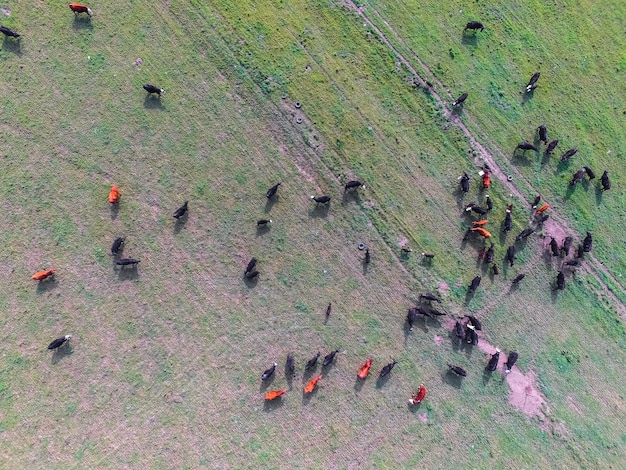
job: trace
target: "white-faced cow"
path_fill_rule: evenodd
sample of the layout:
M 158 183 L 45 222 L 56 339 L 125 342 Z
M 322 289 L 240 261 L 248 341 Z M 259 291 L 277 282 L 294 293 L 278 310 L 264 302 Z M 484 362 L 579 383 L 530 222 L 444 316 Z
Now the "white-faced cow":
M 536 82 L 537 82 L 540 76 L 540 72 L 539 71 L 534 74 L 533 75 L 529 81 L 528 85 L 526 87 L 526 92 L 528 93 L 533 90 L 537 88 Z

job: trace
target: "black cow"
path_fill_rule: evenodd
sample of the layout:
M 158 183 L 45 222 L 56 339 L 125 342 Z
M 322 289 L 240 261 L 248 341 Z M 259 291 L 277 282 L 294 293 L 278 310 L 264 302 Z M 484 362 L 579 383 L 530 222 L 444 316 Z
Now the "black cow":
M 525 141 L 523 141 L 517 145 L 516 150 L 519 149 L 520 149 L 524 151 L 531 150 L 538 151 L 539 149 L 532 144 Z
M 601 179 L 602 191 L 610 190 L 611 186 L 610 180 L 608 174 L 609 173 L 605 170 L 602 175 Z
M 467 372 L 462 368 L 458 366 L 448 363 L 447 365 L 452 372 L 453 372 L 457 375 L 462 377 L 466 377 L 467 376 Z
M 471 344 L 475 346 L 478 345 L 478 336 L 476 332 L 475 326 L 474 326 L 469 323 L 466 326 L 465 335 L 467 344 Z
M 514 264 L 516 252 L 516 249 L 514 245 L 512 245 L 508 247 L 506 255 L 506 260 L 509 261 L 511 268 Z
M 394 359 L 393 362 L 386 365 L 381 369 L 379 376 L 382 378 L 389 374 L 394 367 L 397 363 L 396 359 L 395 361 Z
M 125 239 L 126 238 L 121 237 L 117 237 L 114 241 L 111 247 L 111 254 L 112 256 L 116 256 L 118 255 L 120 250 L 123 246 Z
M 494 245 L 492 242 L 491 245 L 486 252 L 484 260 L 486 264 L 491 264 L 493 261 L 495 256 L 495 252 Z
M 533 209 L 536 209 L 539 204 L 539 203 L 541 200 L 541 196 L 539 195 L 537 195 L 534 200 L 531 206 L 532 206 Z
M 482 23 L 477 21 L 469 21 L 464 29 L 464 31 L 468 30 L 469 29 L 474 31 L 479 30 L 482 32 L 484 29 L 484 27 Z
M 486 198 L 486 200 L 485 201 L 487 206 L 487 210 L 490 211 L 493 209 L 493 203 L 489 195 L 487 193 Z
M 555 238 L 551 236 L 550 247 L 552 254 L 552 256 L 559 256 L 559 249 L 558 244 Z
M 491 357 L 486 368 L 489 372 L 494 372 L 497 368 L 498 363 L 499 359 L 500 351 L 497 347 L 495 353 Z
M 493 274 L 495 275 L 499 275 L 499 270 L 498 266 L 494 263 L 492 266 Z
M 578 266 L 580 264 L 578 260 L 569 260 L 565 262 L 565 265 L 570 266 Z
M 565 288 L 565 277 L 563 273 L 564 272 L 559 271 L 557 276 L 556 283 L 556 290 L 564 290 Z
M 420 298 L 425 299 L 430 301 L 434 301 L 440 303 L 441 303 L 441 301 L 438 297 L 431 293 L 425 293 L 420 295 Z
M 422 252 L 422 256 L 427 259 L 432 260 L 435 256 L 434 254 Z
M 264 371 L 261 377 L 261 381 L 265 381 L 271 377 L 274 373 L 277 363 L 273 363 L 271 367 Z
M 435 317 L 431 311 L 421 306 L 417 306 L 416 308 L 415 306 L 415 312 L 424 316 L 425 317 L 433 318 L 434 319 Z
M 467 205 L 465 209 L 466 212 L 472 211 L 480 215 L 484 215 L 488 213 L 487 209 L 481 207 L 472 202 Z
M 529 236 L 533 233 L 535 232 L 535 230 L 531 228 L 526 228 L 528 229 L 524 229 L 516 238 L 516 241 L 520 241 Z
M 595 174 L 592 170 L 592 169 L 587 166 L 585 166 L 583 167 L 587 174 L 590 180 L 595 178 Z
M 525 276 L 525 274 L 521 273 L 513 279 L 512 284 L 515 285 L 519 283 Z
M 266 226 L 270 223 L 272 223 L 272 220 L 270 219 L 260 219 L 258 220 L 257 221 L 257 227 L 262 227 Z
M 473 227 L 468 227 L 466 230 L 466 231 L 462 240 L 462 241 L 466 242 L 469 238 L 472 233 L 471 228 Z
M 554 140 L 552 140 L 548 145 L 545 152 L 547 155 L 551 155 L 557 146 L 559 142 L 558 138 Z
M 334 351 L 325 356 L 323 362 L 323 366 L 326 366 L 330 365 L 333 361 L 335 357 L 336 353 L 340 352 L 339 351 L 339 349 L 338 349 Z
M 465 330 L 461 321 L 457 319 L 455 325 L 455 330 L 456 336 L 460 338 L 461 340 L 465 340 L 466 334 L 465 335 Z
M 165 91 L 165 90 L 153 85 L 149 84 L 144 84 L 143 87 L 151 96 L 151 94 L 155 94 L 160 97 Z
M 135 266 L 141 261 L 136 259 L 130 258 L 123 258 L 116 261 L 116 264 L 123 267 L 124 266 Z
M 65 335 L 65 336 L 58 338 L 54 340 L 48 345 L 47 349 L 49 350 L 53 350 L 58 348 L 62 346 L 65 342 L 69 341 L 72 337 L 72 335 Z
M 573 239 L 571 236 L 567 236 L 569 237 L 566 237 L 561 248 L 565 256 L 569 256 L 569 252 L 573 241 Z
M 462 93 L 452 104 L 453 106 L 457 106 L 457 105 L 461 104 L 467 99 L 468 95 L 467 93 Z
M 326 204 L 330 202 L 331 198 L 332 197 L 324 195 L 322 196 L 311 196 L 311 200 L 312 199 L 317 203 L 319 203 Z
M 20 38 L 21 35 L 14 31 L 4 26 L 0 25 L 0 32 L 4 34 L 5 36 L 9 37 Z
M 259 276 L 259 271 L 255 270 L 252 270 L 252 271 L 245 273 L 245 275 L 246 279 L 251 280 Z
M 460 177 L 459 177 L 461 188 L 464 193 L 465 193 L 469 192 L 469 176 L 465 173 Z
M 411 249 L 407 247 L 401 247 L 401 250 L 402 254 L 408 254 L 412 252 L 412 249 Z
M 537 225 L 541 225 L 542 224 L 547 220 L 550 218 L 549 214 L 544 214 L 536 221 Z
M 583 179 L 587 171 L 583 168 L 574 173 L 572 179 L 568 185 L 573 186 L 579 182 Z
M 537 128 L 539 135 L 539 140 L 545 144 L 549 143 L 548 142 L 547 133 L 547 128 L 546 126 L 542 124 Z
M 316 367 L 315 366 L 321 354 L 318 350 L 318 352 L 312 359 L 308 361 L 305 367 L 305 370 L 308 370 L 314 367 Z
M 344 193 L 349 190 L 361 187 L 365 189 L 365 185 L 361 182 L 357 180 L 354 180 L 347 182 L 344 187 Z
M 511 370 L 515 363 L 517 362 L 518 358 L 518 353 L 514 351 L 513 351 L 509 353 L 506 363 L 506 374 L 510 373 Z
M 325 312 L 325 318 L 328 319 L 331 313 L 332 307 L 332 302 L 330 302 L 327 307 L 326 311 Z
M 471 294 L 475 293 L 476 290 L 480 284 L 481 280 L 481 276 L 476 276 L 471 282 L 470 286 L 468 288 L 468 292 Z
M 583 251 L 586 252 L 590 252 L 592 249 L 592 245 L 593 241 L 591 232 L 586 232 L 587 234 L 584 240 L 583 241 Z
M 266 193 L 266 198 L 269 199 L 273 198 L 276 194 L 279 187 L 282 183 L 280 182 L 278 183 L 277 183 L 270 188 L 268 190 Z
M 369 264 L 371 260 L 371 256 L 369 250 L 370 249 L 366 249 L 365 256 L 365 264 Z
M 577 253 L 576 257 L 579 258 L 583 258 L 584 256 L 584 246 L 583 244 L 579 244 L 577 249 Z
M 409 330 L 413 332 L 414 323 L 416 318 L 417 310 L 416 308 L 410 308 L 408 309 L 407 318 L 407 322 L 409 326 Z
M 510 210 L 507 210 L 505 214 L 505 218 L 503 232 L 507 232 L 511 230 L 512 230 L 512 215 Z
M 479 320 L 474 316 L 470 315 L 466 315 L 466 316 L 469 320 L 469 323 L 474 326 L 476 330 L 481 331 L 482 331 L 482 326 Z
M 531 78 L 526 88 L 526 92 L 528 93 L 536 88 L 537 88 L 536 82 L 537 82 L 540 76 L 540 72 L 538 70 Z
M 188 201 L 186 200 L 183 205 L 176 210 L 173 215 L 173 217 L 178 219 L 184 215 L 188 210 Z
M 562 161 L 566 161 L 578 152 L 578 149 L 575 147 L 568 150 L 561 156 L 560 160 Z
M 294 357 L 292 353 L 288 353 L 286 361 L 286 365 L 285 367 L 287 376 L 290 377 L 295 377 L 295 361 Z
M 252 271 L 255 267 L 257 263 L 257 260 L 254 256 L 249 262 L 244 272 L 244 274 L 246 274 Z

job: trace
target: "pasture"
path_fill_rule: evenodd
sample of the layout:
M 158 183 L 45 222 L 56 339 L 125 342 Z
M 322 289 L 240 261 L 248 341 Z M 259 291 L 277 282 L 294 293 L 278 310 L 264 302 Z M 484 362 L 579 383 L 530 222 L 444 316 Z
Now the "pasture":
M 626 363 L 625 216 L 625 45 L 620 20 L 626 13 L 623 4 L 512 2 L 364 2 L 138 1 L 126 4 L 107 1 L 90 4 L 94 17 L 76 17 L 65 4 L 16 2 L 0 10 L 0 23 L 22 34 L 22 39 L 0 38 L 0 130 L 2 134 L 0 296 L 3 350 L 0 359 L 0 468 L 456 468 L 622 468 L 626 462 L 624 387 L 620 372 Z M 501 274 L 495 277 L 476 259 L 483 241 L 460 242 L 470 219 L 464 204 L 484 199 L 477 172 L 486 161 L 497 170 L 489 192 L 495 208 L 488 216 Z M 573 235 L 577 246 L 587 230 L 594 232 L 594 247 L 560 293 L 551 291 L 560 261 L 545 255 L 549 236 Z M 529 378 L 521 400 L 540 403 L 529 417 L 509 401 L 510 388 L 501 371 L 484 374 L 490 346 L 520 353 L 518 378 Z M 502 261 L 507 248 L 532 219 L 529 203 L 538 192 L 551 205 L 549 221 L 518 247 L 517 263 L 510 268 Z M 404 326 L 405 313 L 425 290 L 439 294 L 449 315 L 437 321 L 419 319 L 412 333 Z M 311 396 L 302 396 L 304 364 L 319 350 L 324 355 L 337 348 L 341 350 Z M 482 319 L 481 347 L 461 346 L 450 334 L 454 318 L 470 312 Z M 542 154 L 513 155 L 516 143 L 533 139 L 542 123 L 560 144 L 551 160 Z M 585 165 L 610 172 L 613 190 L 597 192 L 598 179 L 568 188 L 570 174 Z M 142 260 L 137 269 L 116 269 L 108 248 L 119 235 L 127 238 L 122 255 Z M 251 256 L 258 258 L 259 281 L 244 282 L 243 271 Z M 288 352 L 295 352 L 297 377 L 287 382 L 283 365 Z M 68 348 L 48 353 L 46 345 L 63 334 L 73 334 Z M 355 373 L 369 356 L 375 359 L 369 379 L 359 383 Z M 406 404 L 421 382 L 429 391 L 420 407 Z M 461 34 L 465 23 L 474 18 L 486 23 L 484 32 Z M 500 233 L 505 209 L 513 203 L 513 232 Z M 289 388 L 279 402 L 263 403 L 264 390 Z M 465 171 L 471 176 L 470 194 L 461 196 L 456 178 Z M 261 384 L 260 375 L 274 360 L 279 364 L 268 388 Z M 464 367 L 469 375 L 460 381 L 447 373 L 446 362 Z M 358 177 L 367 188 L 343 195 L 343 183 Z M 111 208 L 106 197 L 113 183 L 121 189 L 121 203 Z M 376 381 L 379 370 L 394 358 L 398 363 L 386 381 Z M 543 73 L 532 96 L 522 92 L 534 71 Z M 55 279 L 36 283 L 31 274 L 54 267 Z M 466 296 L 468 283 L 479 273 L 484 278 L 475 296 Z M 561 153 L 574 145 L 581 149 L 571 162 L 558 163 Z M 145 82 L 166 89 L 161 98 L 146 96 Z M 450 103 L 465 90 L 470 94 L 462 109 L 451 110 Z M 189 199 L 189 215 L 177 222 L 171 214 Z M 331 195 L 330 207 L 316 206 L 310 195 Z M 373 261 L 365 267 L 359 242 L 370 248 Z M 283 182 L 274 201 L 264 195 L 275 182 Z M 274 220 L 266 230 L 255 227 L 260 217 Z M 516 289 L 509 286 L 519 272 L 527 275 Z M 431 263 L 422 260 L 421 251 L 437 254 Z M 326 324 L 323 313 L 331 300 L 334 308 Z M 402 256 L 401 244 L 414 250 Z

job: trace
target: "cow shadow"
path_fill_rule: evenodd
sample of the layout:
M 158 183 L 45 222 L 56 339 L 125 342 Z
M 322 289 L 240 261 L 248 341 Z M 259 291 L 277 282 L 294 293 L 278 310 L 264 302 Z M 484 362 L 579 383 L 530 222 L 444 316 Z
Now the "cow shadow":
M 75 15 L 72 26 L 75 31 L 87 30 L 92 31 L 93 29 L 93 25 L 89 16 Z
M 359 203 L 360 201 L 360 196 L 357 189 L 353 191 L 344 191 L 343 195 L 342 196 L 342 205 L 346 205 L 346 204 L 354 202 Z
M 443 374 L 442 378 L 445 383 L 452 386 L 457 389 L 461 389 L 462 383 L 463 378 L 459 376 L 450 370 L 447 371 L 447 372 Z
M 418 412 L 422 404 L 422 402 L 416 403 L 411 403 L 407 401 L 407 407 L 410 412 L 415 414 L 416 413 Z
M 463 339 L 462 339 L 457 336 L 456 335 L 456 331 L 454 327 L 453 330 L 449 332 L 448 336 L 451 342 L 451 345 L 454 352 L 458 352 L 460 351 L 462 347 Z
M 512 159 L 518 167 L 519 166 L 527 167 L 532 165 L 532 160 L 527 157 L 527 152 L 532 152 L 534 151 L 530 150 L 525 151 L 516 149 L 513 153 L 512 158 Z
M 464 300 L 464 304 L 466 307 L 473 298 L 474 298 L 475 294 L 475 292 L 471 292 L 468 287 L 467 290 Z
M 559 292 L 555 285 L 552 283 L 550 283 L 551 293 L 551 299 L 552 303 L 556 303 L 558 299 L 558 292 Z
M 469 33 L 465 29 L 462 33 L 461 42 L 463 45 L 470 46 L 477 46 L 478 42 L 478 37 L 476 33 L 475 32 Z
M 12 38 L 5 36 L 2 46 L 2 51 L 10 52 L 20 57 L 23 55 L 21 48 L 21 40 L 19 39 Z
M 309 211 L 309 217 L 312 218 L 326 218 L 328 215 L 330 207 L 330 202 L 326 204 L 318 204 L 316 203 L 315 207 Z
M 432 268 L 433 262 L 433 258 L 428 257 L 424 256 L 422 256 L 421 255 L 420 266 L 427 268 Z
M 308 405 L 312 398 L 316 395 L 317 395 L 319 388 L 320 387 L 316 385 L 312 392 L 308 393 L 303 390 L 302 395 L 302 405 L 304 406 Z
M 391 373 L 390 373 L 383 377 L 381 377 L 379 376 L 376 381 L 376 383 L 375 387 L 378 389 L 380 389 L 386 385 L 386 384 L 389 380 L 391 376 Z
M 70 342 L 66 342 L 60 347 L 54 350 L 51 359 L 51 364 L 55 364 L 67 356 L 71 355 L 74 352 L 69 343 Z
M 256 237 L 259 237 L 269 232 L 270 230 L 270 225 L 268 224 L 263 224 L 261 225 L 257 225 L 256 228 Z
M 110 212 L 111 220 L 115 220 L 118 216 L 119 212 L 119 204 L 115 203 L 116 204 L 110 204 Z
M 524 87 L 524 90 L 520 93 L 522 93 L 522 99 L 521 103 L 524 104 L 528 101 L 532 99 L 534 96 L 535 89 L 533 89 L 527 92 Z
M 564 161 L 559 159 L 559 161 L 556 167 L 556 172 L 558 173 L 567 170 L 571 167 L 571 159 L 568 159 Z
M 153 97 L 152 94 L 147 94 L 144 100 L 144 108 L 149 109 L 155 109 L 164 110 L 165 108 L 161 101 L 160 97 Z
M 258 283 L 258 279 L 260 274 L 251 279 L 248 279 L 244 273 L 243 277 L 243 281 L 246 286 L 251 289 L 255 288 L 256 287 Z
M 547 149 L 548 148 L 544 149 L 543 156 L 540 163 L 542 168 L 549 163 L 551 159 L 551 155 L 547 153 Z
M 188 219 L 188 216 L 186 212 L 184 215 L 178 218 L 176 218 L 176 221 L 174 225 L 173 230 L 174 235 L 175 235 L 179 234 L 186 224 Z
M 273 400 L 265 400 L 263 408 L 264 413 L 265 412 L 271 412 L 284 406 L 283 396 L 279 396 Z
M 120 281 L 135 280 L 139 279 L 139 272 L 137 266 L 138 265 L 134 265 L 130 267 L 121 267 L 118 271 L 118 278 Z
M 604 191 L 602 190 L 600 186 L 596 186 L 595 188 L 595 192 L 596 204 L 599 205 L 602 203 Z
M 290 391 L 293 387 L 293 382 L 294 376 L 289 373 L 287 366 L 287 364 L 285 364 L 285 368 L 284 370 L 286 381 L 289 389 Z
M 371 263 L 367 263 L 364 259 L 362 262 L 362 274 L 366 276 L 369 268 L 369 264 Z
M 275 374 L 273 374 L 266 380 L 261 380 L 260 385 L 259 391 L 261 392 L 265 392 L 268 387 L 272 384 L 275 378 Z
M 353 389 L 354 387 L 355 392 L 359 393 L 362 389 L 366 380 L 367 379 L 362 379 L 357 376 L 356 379 L 355 383 Z
M 41 295 L 45 293 L 49 292 L 54 289 L 59 285 L 58 280 L 54 277 L 52 277 L 45 280 L 39 281 L 38 281 L 36 290 L 37 294 Z
M 451 104 L 450 110 L 451 114 L 455 116 L 458 116 L 462 114 L 464 107 L 464 102 L 453 106 Z
M 487 386 L 492 377 L 493 372 L 489 371 L 486 367 L 484 370 L 483 368 L 482 380 L 483 378 L 483 385 Z
M 404 344 L 406 345 L 408 341 L 408 339 L 411 335 L 412 331 L 407 318 L 405 318 L 403 325 Z

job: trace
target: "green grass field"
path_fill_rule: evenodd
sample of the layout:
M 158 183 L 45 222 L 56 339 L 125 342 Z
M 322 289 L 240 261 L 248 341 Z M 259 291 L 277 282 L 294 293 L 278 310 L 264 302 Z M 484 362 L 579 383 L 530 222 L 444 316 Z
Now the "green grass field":
M 64 2 L 37 6 L 21 1 L 0 12 L 0 23 L 23 34 L 20 43 L 8 38 L 0 46 L 0 129 L 2 134 L 0 295 L 3 350 L 0 360 L 0 468 L 459 468 L 623 468 L 626 463 L 624 388 L 620 372 L 626 363 L 626 338 L 624 153 L 626 49 L 620 22 L 626 12 L 621 2 L 547 4 L 539 2 L 360 2 L 137 2 L 126 4 L 106 1 L 91 5 L 94 18 L 76 18 Z M 451 317 L 474 311 L 483 322 L 482 342 L 520 352 L 519 369 L 534 376 L 546 403 L 541 417 L 528 417 L 509 404 L 509 388 L 501 373 L 483 374 L 488 356 L 477 347 L 460 349 L 449 336 L 448 321 L 419 323 L 411 333 L 403 328 L 406 311 L 424 291 L 439 292 Z M 477 172 L 482 164 L 469 137 L 445 111 L 463 90 L 471 94 L 458 118 L 505 174 L 514 174 L 513 187 L 495 178 L 489 193 L 495 203 L 490 225 L 502 274 L 492 277 L 475 261 L 480 242 L 460 243 L 468 220 L 461 215 L 465 202 L 482 199 Z M 594 233 L 594 248 L 562 293 L 550 292 L 559 263 L 545 254 L 547 228 L 520 244 L 516 266 L 504 270 L 502 257 L 516 234 L 529 224 L 530 209 L 513 191 L 530 200 L 538 191 L 550 205 L 551 225 L 582 241 L 586 229 Z M 342 349 L 310 398 L 302 395 L 304 363 L 319 350 L 324 354 Z M 551 161 L 540 155 L 512 156 L 516 143 L 532 139 L 542 122 L 560 143 Z M 571 173 L 583 165 L 611 173 L 612 191 L 597 192 L 597 179 L 568 190 Z M 280 403 L 265 405 L 259 375 L 275 360 L 279 365 L 270 388 L 290 388 Z M 115 269 L 108 249 L 116 236 L 126 236 L 125 256 L 142 259 L 137 271 Z M 259 282 L 245 284 L 241 272 L 252 255 L 259 259 Z M 53 355 L 44 349 L 53 338 L 72 333 L 71 347 Z M 514 203 L 514 230 L 506 236 L 497 234 L 508 203 Z M 418 409 L 407 408 L 407 399 L 424 382 L 429 394 Z M 357 196 L 343 197 L 343 183 L 355 177 L 367 183 Z M 290 385 L 284 378 L 286 353 L 295 352 L 297 376 Z M 456 178 L 466 170 L 472 177 L 471 194 L 461 200 Z M 355 380 L 359 365 L 374 356 L 373 374 L 361 385 Z M 394 357 L 399 362 L 386 383 L 377 385 L 377 371 Z M 54 281 L 37 284 L 29 276 L 50 266 L 58 269 Z M 533 96 L 523 96 L 524 85 L 536 69 L 543 73 Z M 174 224 L 173 211 L 188 198 L 190 211 L 186 222 Z M 142 83 L 153 83 L 167 90 L 161 99 L 146 98 Z M 461 383 L 445 373 L 449 361 L 469 370 Z M 466 300 L 466 285 L 480 272 L 484 279 L 475 297 Z M 460 34 L 469 19 L 484 21 L 485 32 Z M 113 183 L 123 195 L 117 211 L 105 199 Z M 330 208 L 314 208 L 310 194 L 332 195 Z M 567 165 L 557 163 L 562 152 L 575 145 L 581 150 Z M 265 191 L 282 180 L 276 203 L 266 203 Z M 372 249 L 372 263 L 364 269 L 360 241 Z M 257 231 L 255 221 L 266 216 L 274 221 L 267 231 Z M 414 84 L 414 71 L 434 85 L 432 91 Z M 528 273 L 517 290 L 508 287 L 519 272 Z M 421 261 L 421 251 L 437 253 L 432 265 Z M 331 300 L 334 312 L 324 325 L 324 310 Z M 404 241 L 414 250 L 408 257 L 399 254 Z

